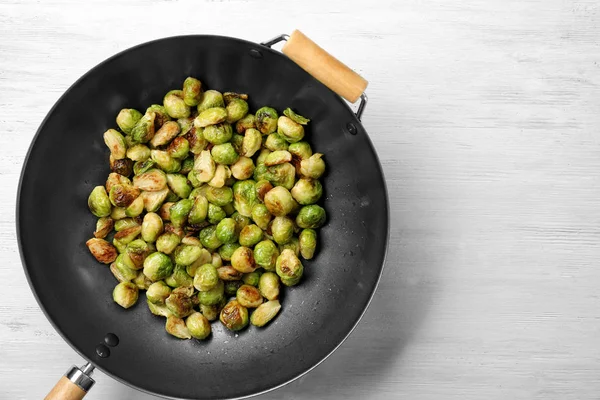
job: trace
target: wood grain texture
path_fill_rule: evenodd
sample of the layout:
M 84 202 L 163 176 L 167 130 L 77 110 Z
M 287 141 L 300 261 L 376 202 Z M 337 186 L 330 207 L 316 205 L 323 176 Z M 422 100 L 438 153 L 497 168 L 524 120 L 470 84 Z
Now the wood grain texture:
M 358 328 L 332 357 L 301 379 L 260 399 L 380 399 L 399 398 L 415 400 L 460 399 L 600 399 L 600 246 L 600 132 L 600 4 L 595 0 L 495 0 L 319 1 L 130 1 L 126 2 L 58 0 L 36 1 L 0 1 L 0 278 L 3 287 L 0 305 L 0 399 L 41 399 L 70 365 L 83 362 L 57 335 L 36 304 L 20 266 L 14 223 L 17 182 L 24 158 L 35 131 L 57 98 L 82 74 L 116 52 L 147 40 L 179 34 L 215 33 L 262 41 L 297 28 L 369 80 L 369 103 L 363 120 L 383 163 L 391 202 L 391 240 L 384 276 L 372 304 Z M 86 399 L 151 399 L 97 372 L 97 383 Z
M 52 389 L 44 399 L 45 400 L 82 400 L 86 396 L 86 392 L 79 387 L 74 383 L 70 381 L 67 377 L 63 376 Z

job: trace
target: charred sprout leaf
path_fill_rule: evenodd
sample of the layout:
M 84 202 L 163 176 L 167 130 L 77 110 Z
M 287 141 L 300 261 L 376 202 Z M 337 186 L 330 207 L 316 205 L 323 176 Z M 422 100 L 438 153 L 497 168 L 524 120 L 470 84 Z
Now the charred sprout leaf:
M 247 308 L 243 306 L 236 300 L 232 300 L 226 304 L 220 314 L 220 320 L 225 327 L 233 331 L 238 331 L 246 327 L 249 321 Z
M 191 335 L 186 325 L 184 320 L 175 316 L 171 315 L 167 317 L 165 329 L 168 333 L 180 339 L 191 339 Z
M 277 123 L 278 115 L 276 110 L 270 107 L 263 107 L 256 111 L 255 116 L 255 124 L 258 130 L 263 134 L 269 134 L 274 133 L 277 127 Z
M 197 112 L 200 113 L 208 109 L 218 107 L 225 107 L 223 96 L 221 93 L 215 90 L 208 90 L 203 93 L 200 102 L 197 107 Z
M 185 118 L 189 117 L 190 113 L 190 108 L 185 102 L 183 98 L 184 94 L 182 90 L 172 90 L 166 94 L 163 100 L 163 105 L 169 116 L 176 119 L 181 118 Z
M 247 94 L 243 94 L 232 92 L 226 92 L 222 94 L 225 102 L 225 104 L 229 104 L 232 100 L 237 99 L 248 100 L 248 96 Z
M 113 293 L 113 299 L 117 304 L 126 309 L 132 307 L 137 302 L 138 298 L 139 291 L 136 285 L 130 282 L 121 282 L 114 288 Z
M 91 253 L 100 263 L 109 264 L 116 260 L 117 256 L 117 249 L 112 245 L 108 242 L 103 239 L 97 238 L 92 238 L 87 241 L 86 245 Z
M 211 333 L 211 327 L 210 323 L 206 317 L 202 313 L 198 312 L 195 312 L 186 318 L 186 326 L 189 332 L 192 337 L 199 340 L 203 340 L 207 338 Z
M 202 98 L 202 84 L 197 78 L 189 77 L 184 80 L 183 86 L 183 99 L 186 105 L 192 107 L 198 106 Z
M 108 217 L 111 213 L 111 203 L 104 186 L 96 186 L 92 191 L 88 199 L 88 206 L 91 212 L 97 217 Z
M 116 118 L 116 122 L 120 129 L 126 134 L 130 134 L 133 128 L 142 117 L 142 114 L 138 111 L 134 109 L 122 109 L 119 113 Z
M 133 186 L 116 184 L 112 186 L 109 195 L 109 199 L 112 204 L 116 207 L 128 207 L 140 194 L 140 189 Z
M 97 238 L 103 239 L 112 231 L 114 226 L 114 222 L 112 218 L 108 217 L 103 217 L 98 219 L 96 225 L 96 229 L 94 232 L 94 237 Z
M 104 134 L 104 141 L 106 145 L 109 149 L 112 157 L 117 160 L 125 158 L 127 150 L 127 146 L 124 137 L 117 130 L 113 129 L 108 129 Z
M 203 128 L 212 125 L 218 124 L 226 121 L 228 114 L 226 109 L 221 107 L 213 107 L 200 112 L 198 116 L 194 119 L 194 126 L 197 128 Z
M 277 300 L 272 300 L 262 304 L 252 313 L 251 320 L 252 325 L 259 327 L 261 327 L 265 325 L 273 319 L 277 315 L 281 308 L 280 302 Z
M 294 112 L 291 108 L 288 108 L 283 111 L 283 114 L 296 123 L 302 125 L 307 125 L 310 120 Z
M 301 141 L 304 137 L 304 130 L 303 126 L 295 122 L 291 119 L 286 116 L 281 116 L 278 120 L 278 126 L 277 133 L 282 137 L 289 143 L 295 143 Z
M 299 282 L 303 274 L 303 266 L 299 259 L 292 250 L 284 249 L 278 258 L 276 264 L 276 271 L 283 284 L 287 286 L 294 286 Z

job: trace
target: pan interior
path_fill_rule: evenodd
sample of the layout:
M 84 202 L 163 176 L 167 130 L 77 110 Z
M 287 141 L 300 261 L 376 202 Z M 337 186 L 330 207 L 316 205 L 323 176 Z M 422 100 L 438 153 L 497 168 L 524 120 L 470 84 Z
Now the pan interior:
M 230 38 L 209 36 L 187 36 L 154 41 L 125 51 L 99 65 L 77 81 L 57 103 L 41 126 L 30 150 L 21 180 L 17 213 L 20 250 L 29 281 L 43 310 L 61 335 L 82 355 L 110 375 L 139 389 L 167 397 L 194 399 L 242 397 L 270 389 L 294 379 L 321 361 L 339 345 L 354 327 L 367 305 L 379 279 L 386 248 L 388 228 L 388 205 L 381 168 L 368 136 L 343 101 L 284 56 L 256 44 Z M 212 339 L 205 341 L 182 341 L 168 335 L 164 329 L 165 319 L 149 314 L 143 294 L 133 309 L 123 310 L 113 302 L 111 294 L 116 282 L 107 267 L 96 262 L 86 248 L 85 241 L 92 236 L 96 220 L 87 209 L 87 197 L 94 186 L 103 184 L 108 174 L 108 151 L 103 142 L 102 132 L 116 126 L 115 118 L 120 108 L 131 107 L 144 111 L 151 103 L 162 103 L 162 96 L 169 90 L 180 87 L 186 76 L 197 76 L 208 88 L 249 93 L 251 110 L 267 104 L 281 110 L 291 107 L 312 120 L 307 130 L 307 138 L 314 150 L 325 154 L 328 169 L 324 183 L 328 223 L 320 231 L 318 251 L 313 261 L 304 261 L 305 275 L 299 286 L 285 289 L 279 316 L 264 329 L 252 327 L 238 334 L 231 333 L 214 322 Z M 99 358 L 94 350 L 108 332 L 116 334 L 120 341 L 108 358 Z M 358 127 L 358 133 L 352 136 L 345 128 L 350 121 Z M 250 53 L 257 48 L 263 57 Z

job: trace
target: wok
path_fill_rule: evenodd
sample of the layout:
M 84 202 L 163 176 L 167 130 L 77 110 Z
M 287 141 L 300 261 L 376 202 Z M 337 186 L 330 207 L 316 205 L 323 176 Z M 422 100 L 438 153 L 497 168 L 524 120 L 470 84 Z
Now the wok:
M 95 367 L 117 380 L 145 392 L 169 398 L 196 399 L 247 397 L 277 388 L 305 374 L 332 353 L 353 330 L 368 305 L 381 275 L 388 239 L 388 201 L 383 173 L 374 148 L 359 118 L 366 101 L 363 91 L 367 82 L 297 31 L 260 44 L 228 37 L 199 35 L 172 37 L 141 44 L 107 59 L 80 78 L 54 105 L 34 137 L 23 168 L 18 192 L 17 227 L 21 258 L 31 288 L 44 313 L 57 331 L 88 363 L 83 368 L 72 367 L 46 398 L 81 399 L 94 382 L 90 375 Z M 111 293 L 116 283 L 106 266 L 96 262 L 84 244 L 94 231 L 95 219 L 87 208 L 87 197 L 93 187 L 104 182 L 109 172 L 107 151 L 101 133 L 115 126 L 115 117 L 121 108 L 130 107 L 143 110 L 151 103 L 161 103 L 165 92 L 180 86 L 187 76 L 198 76 L 208 88 L 248 93 L 252 111 L 265 104 L 280 110 L 290 106 L 312 120 L 306 135 L 314 150 L 325 154 L 328 170 L 324 178 L 324 194 L 328 220 L 320 234 L 316 258 L 304 262 L 306 272 L 300 285 L 285 290 L 280 315 L 264 329 L 252 327 L 235 335 L 216 322 L 209 341 L 181 341 L 164 332 L 164 319 L 150 314 L 142 297 L 132 309 L 124 310 L 112 301 Z M 362 98 L 358 117 L 335 91 L 353 102 Z M 270 48 L 277 41 L 288 40 L 281 53 Z

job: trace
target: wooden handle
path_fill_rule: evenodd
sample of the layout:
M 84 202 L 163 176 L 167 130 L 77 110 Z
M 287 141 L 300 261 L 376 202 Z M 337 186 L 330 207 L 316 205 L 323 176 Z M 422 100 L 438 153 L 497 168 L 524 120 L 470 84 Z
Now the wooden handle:
M 45 398 L 45 400 L 82 400 L 87 393 L 74 383 L 69 380 L 66 376 L 63 376 L 48 394 Z
M 296 29 L 290 36 L 286 43 L 282 48 L 282 52 L 310 74 L 340 96 L 353 103 L 357 100 L 366 89 L 368 82 L 358 74 L 324 50 L 301 32 Z

